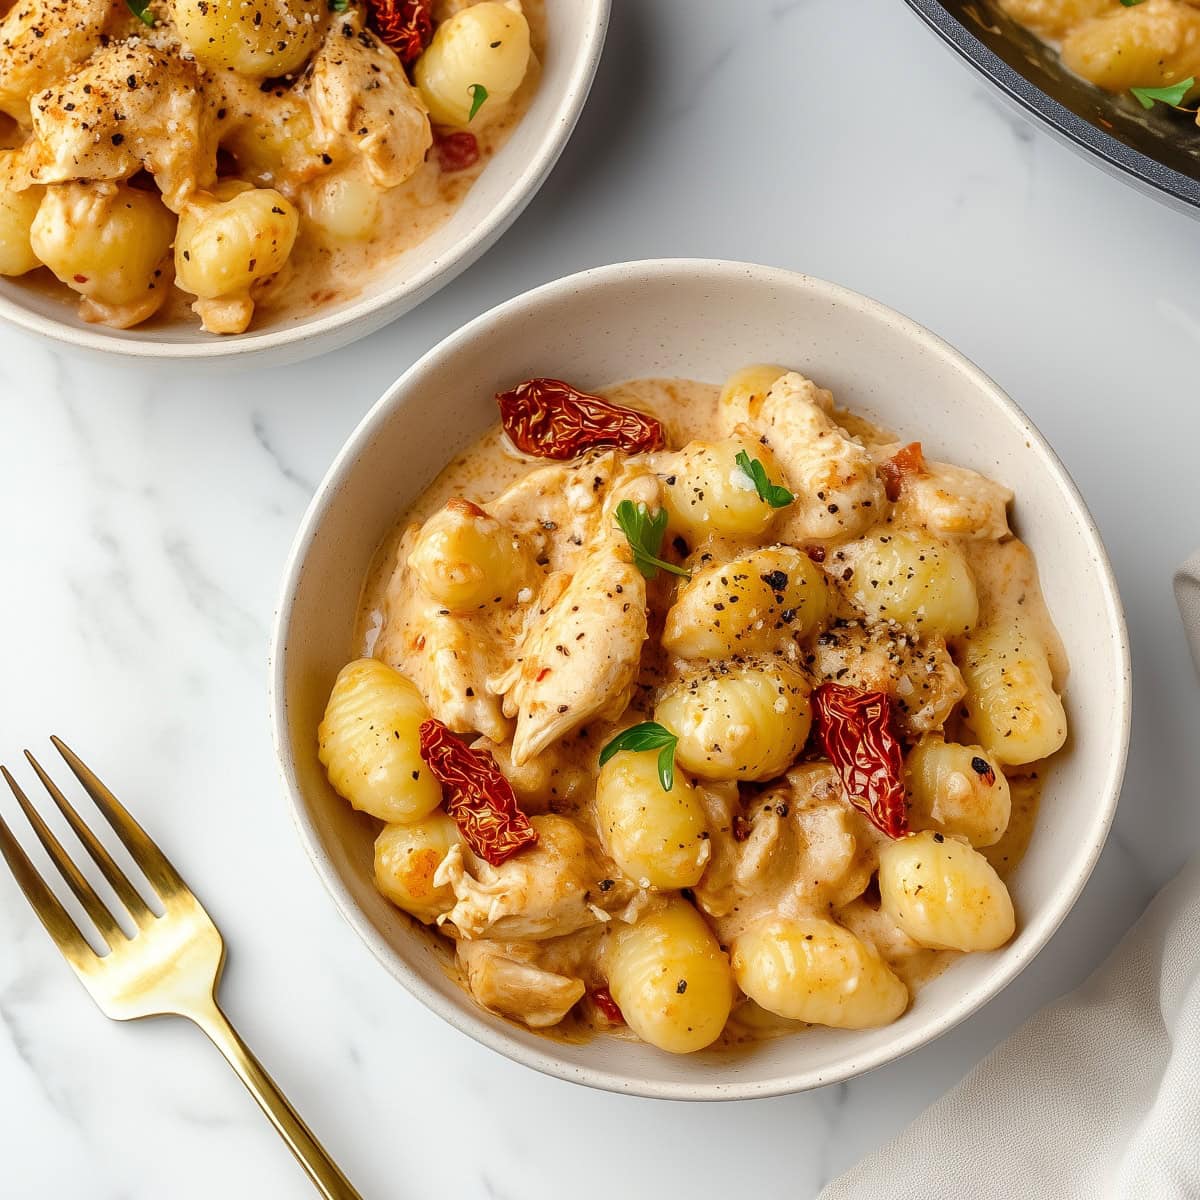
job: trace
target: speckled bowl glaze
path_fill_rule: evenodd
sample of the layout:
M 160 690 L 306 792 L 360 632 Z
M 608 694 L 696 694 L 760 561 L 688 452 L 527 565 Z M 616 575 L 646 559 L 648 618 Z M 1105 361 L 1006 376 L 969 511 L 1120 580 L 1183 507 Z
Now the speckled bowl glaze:
M 485 314 L 442 342 L 398 380 L 361 423 L 333 464 L 304 519 L 286 570 L 273 639 L 273 729 L 287 793 L 305 848 L 343 915 L 395 977 L 432 1010 L 480 1042 L 539 1071 L 587 1085 L 651 1097 L 708 1100 L 765 1096 L 803 1090 L 855 1076 L 912 1051 L 959 1023 L 1012 981 L 1046 943 L 1082 890 L 1105 840 L 1122 780 L 1129 728 L 1130 664 L 1122 610 L 1103 546 L 1073 482 L 1040 434 L 998 386 L 937 337 L 883 305 L 826 282 L 770 268 L 729 262 L 683 260 L 628 263 L 585 272 L 538 288 Z M 891 1027 L 853 1032 L 814 1028 L 749 1048 L 675 1057 L 632 1041 L 601 1035 L 579 1045 L 545 1038 L 484 1011 L 454 981 L 433 941 L 379 895 L 371 882 L 373 823 L 357 814 L 329 788 L 317 759 L 316 729 L 337 670 L 354 655 L 353 628 L 363 580 L 374 552 L 406 508 L 446 462 L 495 421 L 494 391 L 530 375 L 563 376 L 586 388 L 636 376 L 682 376 L 718 382 L 733 369 L 758 360 L 788 363 L 832 389 L 841 403 L 926 445 L 929 454 L 984 471 L 1015 489 L 1014 525 L 1037 554 L 1047 600 L 1073 663 L 1067 701 L 1073 736 L 1049 775 L 1032 847 L 1010 882 L 1019 915 L 1019 934 L 1002 951 L 963 957 L 920 992 L 910 1010 Z
M 279 365 L 312 357 L 365 337 L 421 303 L 461 273 L 497 241 L 535 195 L 564 148 L 583 109 L 602 53 L 612 0 L 552 0 L 546 5 L 547 49 L 538 88 L 526 115 L 483 171 L 453 216 L 425 241 L 383 265 L 356 296 L 305 315 L 273 314 L 264 326 L 224 338 L 202 332 L 197 321 L 121 331 L 82 322 L 69 299 L 21 284 L 21 280 L 0 277 L 0 318 L 74 347 L 131 356 L 144 361 L 222 361 L 243 366 Z

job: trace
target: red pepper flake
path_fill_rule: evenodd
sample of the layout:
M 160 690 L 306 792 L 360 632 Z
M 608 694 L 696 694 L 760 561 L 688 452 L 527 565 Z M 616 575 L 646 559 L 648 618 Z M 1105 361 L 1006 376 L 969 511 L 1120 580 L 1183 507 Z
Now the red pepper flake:
M 863 690 L 827 681 L 813 692 L 819 738 L 830 761 L 837 770 L 848 798 L 867 815 L 878 828 L 892 838 L 900 838 L 908 832 L 908 813 L 903 777 L 903 750 L 894 732 L 893 702 L 887 693 Z
M 824 546 L 814 544 L 805 547 L 805 552 L 809 559 L 816 564 L 823 564 L 826 558 L 827 552 Z
M 593 990 L 590 994 L 590 999 L 610 1025 L 620 1025 L 625 1024 L 623 1015 L 619 1007 L 613 998 L 610 991 L 606 986 Z
M 496 396 L 504 429 L 517 448 L 533 456 L 557 460 L 570 460 L 595 447 L 615 447 L 631 454 L 662 449 L 666 441 L 661 423 L 647 414 L 612 404 L 597 396 L 582 392 L 558 379 L 534 377 Z
M 437 135 L 435 146 L 441 170 L 447 174 L 468 169 L 479 160 L 480 152 L 477 139 L 474 134 L 465 131 Z
M 913 442 L 904 447 L 890 458 L 879 464 L 877 472 L 884 484 L 885 492 L 888 500 L 894 502 L 899 499 L 905 477 L 911 475 L 923 475 L 926 471 L 921 442 Z
M 421 55 L 433 36 L 432 0 L 368 0 L 370 23 L 382 42 L 395 52 L 407 68 Z
M 444 789 L 446 811 L 456 822 L 470 850 L 493 866 L 498 866 L 519 851 L 536 843 L 539 837 L 524 812 L 518 808 L 512 786 L 498 768 L 494 758 L 489 752 L 474 750 L 453 735 L 445 724 L 432 718 L 421 723 L 419 734 L 421 756 Z
M 83 274 L 77 273 L 73 275 L 74 282 L 82 284 L 88 282 L 88 277 Z
M 751 830 L 750 824 L 742 814 L 734 814 L 732 822 L 732 833 L 736 842 L 744 842 L 749 838 Z

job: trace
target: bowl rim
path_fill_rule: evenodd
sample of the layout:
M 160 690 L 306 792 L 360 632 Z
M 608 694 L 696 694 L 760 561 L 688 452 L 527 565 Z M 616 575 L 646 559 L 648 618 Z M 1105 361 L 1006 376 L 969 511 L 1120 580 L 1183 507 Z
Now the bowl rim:
M 907 0 L 909 7 L 956 52 L 982 75 L 998 87 L 1009 99 L 1075 150 L 1097 161 L 1110 174 L 1127 178 L 1144 191 L 1182 211 L 1191 212 L 1200 207 L 1200 179 L 1187 175 L 1134 148 L 1062 105 L 981 42 L 959 18 L 940 0 Z
M 418 305 L 477 261 L 502 235 L 537 194 L 565 148 L 584 109 L 600 60 L 611 18 L 611 0 L 585 0 L 593 15 L 576 47 L 562 101 L 537 149 L 484 218 L 445 254 L 434 259 L 373 298 L 358 298 L 340 312 L 306 319 L 285 328 L 192 342 L 158 341 L 128 336 L 123 331 L 101 333 L 91 328 L 77 328 L 27 308 L 0 292 L 0 318 L 25 331 L 42 335 L 67 346 L 153 362 L 231 362 L 268 353 L 276 353 L 316 339 L 329 340 L 330 346 L 343 345 L 375 331 Z
M 847 1080 L 899 1059 L 951 1030 L 1003 990 L 1045 946 L 1074 905 L 1092 873 L 1111 827 L 1124 776 L 1131 726 L 1131 658 L 1124 613 L 1112 568 L 1097 528 L 1073 480 L 1047 441 L 1013 400 L 977 366 L 935 334 L 887 305 L 833 283 L 784 269 L 736 261 L 680 258 L 631 261 L 585 270 L 536 287 L 490 309 L 446 337 L 408 368 L 369 410 L 338 453 L 309 504 L 287 558 L 271 636 L 269 697 L 275 753 L 293 821 L 309 858 L 341 914 L 387 970 L 421 1003 L 462 1033 L 506 1057 L 549 1076 L 604 1090 L 649 1098 L 716 1101 L 781 1096 Z M 392 420 L 414 380 L 437 370 L 492 324 L 527 306 L 550 303 L 599 286 L 667 279 L 693 286 L 747 275 L 766 287 L 809 290 L 832 304 L 847 306 L 888 324 L 953 367 L 1021 427 L 1029 443 L 1075 506 L 1098 571 L 1122 683 L 1111 705 L 1119 738 L 1111 750 L 1102 798 L 1083 867 L 1065 890 L 1025 923 L 1023 941 L 980 982 L 957 997 L 930 1021 L 870 1053 L 853 1054 L 838 1068 L 824 1072 L 812 1070 L 720 1084 L 640 1080 L 601 1066 L 580 1067 L 559 1060 L 550 1039 L 542 1046 L 530 1046 L 509 1035 L 465 994 L 461 1004 L 450 1003 L 406 965 L 367 919 L 325 853 L 305 805 L 288 744 L 284 668 L 293 603 L 309 549 L 339 491 L 347 471 L 383 425 Z

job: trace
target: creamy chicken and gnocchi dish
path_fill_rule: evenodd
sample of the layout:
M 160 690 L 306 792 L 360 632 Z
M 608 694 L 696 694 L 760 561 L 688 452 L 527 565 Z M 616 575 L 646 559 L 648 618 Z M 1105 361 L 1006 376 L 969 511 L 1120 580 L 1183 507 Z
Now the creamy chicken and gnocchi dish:
M 1001 10 L 1059 49 L 1064 65 L 1086 80 L 1111 93 L 1131 92 L 1146 109 L 1158 102 L 1178 108 L 1193 103 L 1200 93 L 1200 5 L 1193 0 L 998 0 Z
M 152 320 L 198 321 L 211 334 L 235 334 L 275 316 L 296 316 L 355 294 L 386 261 L 419 243 L 448 218 L 523 112 L 535 83 L 543 30 L 542 0 L 8 0 L 0 0 L 0 274 L 76 296 L 81 319 L 124 329 Z
M 957 954 L 996 951 L 1012 938 L 1018 920 L 1004 880 L 1026 848 L 1046 763 L 1066 741 L 1064 653 L 1041 597 L 1035 560 L 1007 522 L 1011 491 L 977 472 L 926 457 L 921 448 L 836 407 L 832 394 L 798 372 L 760 365 L 737 372 L 723 387 L 677 380 L 638 380 L 589 395 L 558 379 L 531 379 L 497 396 L 501 423 L 446 468 L 405 517 L 366 585 L 358 653 L 336 679 L 318 735 L 320 758 L 337 793 L 375 820 L 374 877 L 387 899 L 452 942 L 456 974 L 480 1006 L 536 1029 L 607 1030 L 680 1054 L 815 1025 L 857 1030 L 896 1021 L 921 985 Z

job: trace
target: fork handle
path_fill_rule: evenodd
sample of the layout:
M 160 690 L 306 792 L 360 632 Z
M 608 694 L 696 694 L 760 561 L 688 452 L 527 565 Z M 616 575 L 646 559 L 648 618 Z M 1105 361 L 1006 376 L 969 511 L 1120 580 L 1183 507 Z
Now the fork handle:
M 226 1058 L 306 1172 L 320 1194 L 328 1200 L 362 1200 L 360 1195 L 342 1173 L 222 1012 L 215 1000 L 198 1012 L 186 1014 L 200 1027 Z

